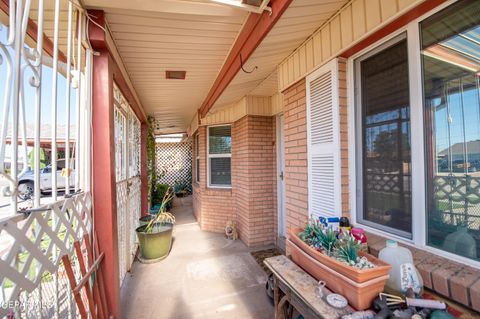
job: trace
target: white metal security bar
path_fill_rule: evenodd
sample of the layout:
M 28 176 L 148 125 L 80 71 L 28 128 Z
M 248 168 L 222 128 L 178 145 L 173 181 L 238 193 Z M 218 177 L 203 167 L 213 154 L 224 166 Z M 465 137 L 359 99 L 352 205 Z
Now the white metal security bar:
M 5 82 L 0 125 L 0 177 L 9 183 L 3 193 L 9 197 L 9 205 L 0 209 L 0 318 L 7 317 L 55 318 L 76 317 L 77 312 L 60 257 L 68 254 L 76 265 L 72 242 L 81 239 L 86 233 L 91 234 L 90 155 L 91 90 L 92 54 L 86 35 L 86 30 L 89 18 L 78 0 L 8 0 L 8 21 L 0 27 L 6 30 L 4 38 L 0 37 L 0 78 Z M 45 155 L 41 145 L 50 144 L 49 161 L 45 161 Z M 45 51 L 44 34 L 51 42 L 51 55 Z M 33 134 L 33 146 L 29 154 L 29 134 Z M 56 162 L 62 158 L 64 165 L 61 170 Z M 33 24 L 36 24 L 36 35 L 31 33 Z M 53 32 L 49 33 L 52 29 L 44 26 L 50 23 L 53 27 Z M 53 19 L 44 13 L 54 12 Z M 10 169 L 6 168 L 8 154 Z M 71 134 L 72 123 L 76 134 Z M 75 107 L 74 117 L 70 108 Z
M 115 107 L 114 111 L 115 125 L 115 139 L 116 177 L 118 244 L 119 269 L 120 283 L 122 283 L 126 273 L 130 268 L 134 260 L 138 245 L 135 230 L 138 226 L 141 213 L 140 149 L 141 145 L 140 137 L 141 131 L 140 122 L 117 86 L 114 84 L 114 95 Z

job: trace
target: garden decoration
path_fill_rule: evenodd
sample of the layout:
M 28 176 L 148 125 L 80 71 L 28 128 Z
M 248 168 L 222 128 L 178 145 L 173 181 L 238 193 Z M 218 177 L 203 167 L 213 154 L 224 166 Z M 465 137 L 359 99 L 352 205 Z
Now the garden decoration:
M 372 302 L 384 288 L 391 266 L 379 259 L 360 250 L 362 243 L 349 232 L 332 227 L 327 226 L 319 220 L 310 220 L 304 229 L 291 229 L 287 242 L 292 260 L 318 280 L 325 281 L 326 285 L 334 292 L 346 297 L 350 304 L 358 310 L 363 310 L 369 308 Z

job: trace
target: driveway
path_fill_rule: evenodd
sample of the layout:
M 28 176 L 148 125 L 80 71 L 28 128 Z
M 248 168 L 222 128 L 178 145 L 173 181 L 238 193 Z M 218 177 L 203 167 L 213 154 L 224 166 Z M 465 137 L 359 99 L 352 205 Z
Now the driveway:
M 143 264 L 136 262 L 124 281 L 121 292 L 123 318 L 253 318 L 258 319 L 274 317 L 273 307 L 265 293 L 266 275 L 250 254 L 248 249 L 240 240 L 234 241 L 227 240 L 222 234 L 201 231 L 193 216 L 190 199 L 183 199 L 173 210 L 177 220 L 174 232 L 174 241 L 171 253 L 165 260 L 154 264 Z

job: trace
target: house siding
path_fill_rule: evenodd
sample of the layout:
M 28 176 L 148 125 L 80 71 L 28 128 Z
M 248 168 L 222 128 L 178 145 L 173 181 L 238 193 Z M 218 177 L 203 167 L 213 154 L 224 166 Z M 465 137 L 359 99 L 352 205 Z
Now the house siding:
M 325 24 L 313 34 L 288 57 L 278 67 L 279 87 L 279 91 L 283 91 L 289 87 L 294 83 L 301 80 L 308 74 L 338 55 L 343 51 L 357 43 L 386 23 L 400 16 L 415 6 L 425 1 L 423 0 L 354 0 L 346 5 Z

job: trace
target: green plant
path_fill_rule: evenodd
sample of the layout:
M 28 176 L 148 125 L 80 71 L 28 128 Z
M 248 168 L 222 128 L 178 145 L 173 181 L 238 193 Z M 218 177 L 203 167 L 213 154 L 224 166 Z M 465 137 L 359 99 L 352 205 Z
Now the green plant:
M 360 242 L 351 235 L 346 235 L 339 240 L 335 248 L 335 257 L 340 260 L 352 266 L 355 266 L 357 262 L 358 252 L 360 248 Z
M 324 250 L 327 255 L 331 257 L 334 248 L 337 241 L 337 234 L 339 233 L 331 228 L 326 228 L 322 225 L 323 230 L 324 231 L 320 232 L 319 238 L 319 242 L 321 246 Z
M 175 224 L 175 217 L 171 213 L 167 212 L 167 206 L 169 202 L 173 199 L 174 193 L 172 188 L 168 188 L 162 199 L 160 207 L 158 212 L 155 216 L 145 227 L 144 232 L 147 233 L 152 233 L 156 227 L 167 224 Z
M 146 141 L 146 146 L 147 152 L 146 156 L 147 172 L 148 195 L 148 199 L 151 204 L 152 202 L 152 193 L 154 186 L 156 183 L 155 169 L 156 149 L 154 133 L 154 130 L 153 130 L 155 118 L 152 116 L 148 116 L 147 121 L 148 121 L 148 125 Z
M 190 194 L 192 193 L 192 189 L 191 180 L 185 179 L 181 179 L 183 180 L 177 180 L 174 185 L 174 190 L 176 194 L 181 193 L 186 194 Z
M 170 188 L 170 186 L 166 184 L 162 184 L 158 183 L 154 185 L 152 193 L 152 205 L 154 205 L 161 204 L 164 197 Z M 165 208 L 168 210 L 172 207 L 172 199 L 166 204 Z
M 309 220 L 309 221 L 306 225 L 304 231 L 298 234 L 300 238 L 301 239 L 308 244 L 313 246 L 318 248 L 319 244 L 318 238 L 322 230 L 322 226 L 318 221 L 314 220 Z
M 330 256 L 337 240 L 337 232 L 331 228 L 326 227 L 317 220 L 311 219 L 307 224 L 304 231 L 299 234 L 299 237 L 308 244 L 317 248 L 322 248 L 326 254 Z

